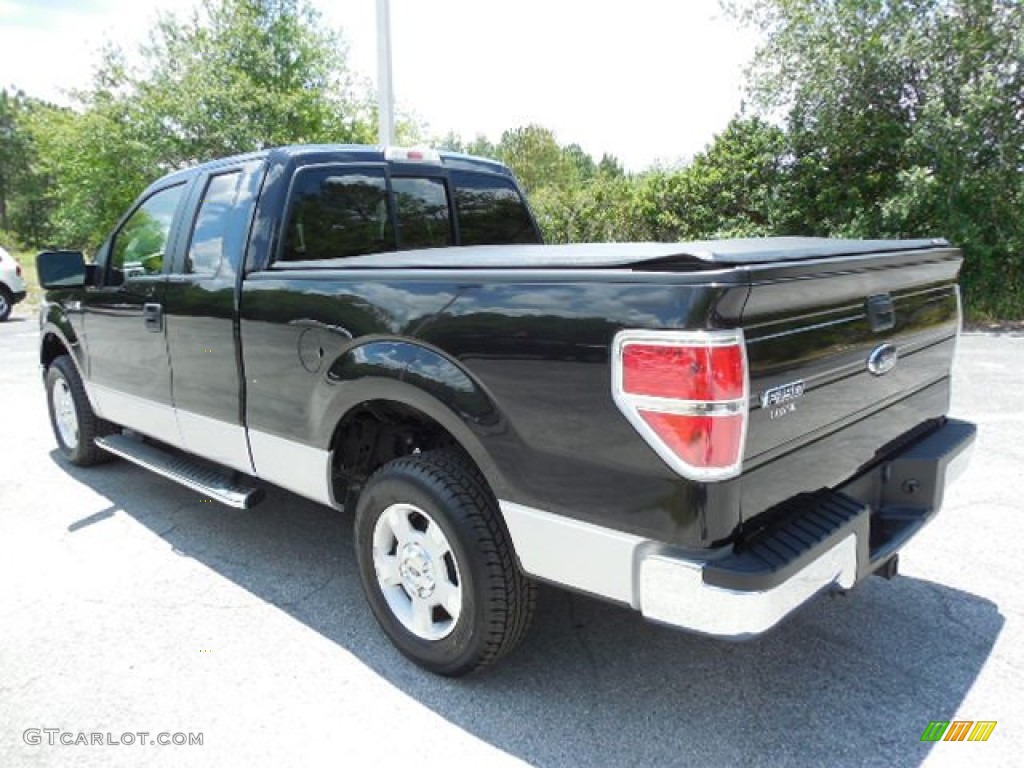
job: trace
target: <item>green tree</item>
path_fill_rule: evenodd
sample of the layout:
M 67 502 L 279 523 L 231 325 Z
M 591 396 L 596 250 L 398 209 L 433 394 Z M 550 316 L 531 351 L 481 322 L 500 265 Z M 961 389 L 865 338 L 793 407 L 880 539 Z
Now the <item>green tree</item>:
M 613 155 L 604 152 L 599 162 L 597 168 L 599 174 L 612 177 L 620 177 L 626 175 L 621 162 Z
M 51 209 L 47 196 L 51 179 L 40 170 L 39 148 L 34 128 L 46 116 L 55 116 L 61 111 L 52 105 L 30 97 L 19 91 L 9 92 L 3 89 L 0 93 L 0 230 L 11 230 L 13 234 L 6 236 L 21 245 L 42 243 L 50 233 L 49 220 Z
M 638 190 L 636 180 L 625 176 L 598 175 L 587 181 L 572 185 L 549 185 L 530 197 L 546 241 L 554 243 L 575 242 L 618 242 L 651 239 L 638 207 Z
M 644 187 L 645 210 L 656 217 L 655 233 L 658 239 L 768 236 L 786 233 L 795 225 L 788 221 L 788 209 L 784 199 L 790 171 L 787 161 L 785 135 L 782 130 L 755 117 L 751 118 L 734 118 L 720 134 L 684 168 L 673 172 L 653 174 Z
M 137 96 L 142 131 L 160 146 L 158 154 L 168 164 L 180 165 L 234 153 L 283 144 L 329 141 L 375 141 L 369 99 L 356 95 L 355 82 L 347 67 L 345 45 L 337 34 L 324 27 L 319 13 L 305 0 L 205 0 L 200 10 L 187 19 L 163 15 L 143 49 L 144 65 L 140 75 L 125 77 L 125 83 Z
M 24 161 L 28 139 L 20 124 L 21 118 L 23 94 L 9 92 L 3 88 L 0 92 L 0 230 L 8 230 L 8 210 L 11 196 L 14 192 L 19 176 L 24 173 Z
M 482 134 L 478 134 L 474 139 L 465 146 L 465 152 L 471 155 L 494 159 L 498 159 L 499 155 L 498 147 Z
M 89 93 L 81 95 L 80 110 L 57 108 L 37 111 L 31 118 L 31 131 L 37 151 L 33 169 L 35 177 L 46 182 L 41 197 L 45 204 L 46 214 L 42 235 L 31 238 L 36 244 L 93 249 L 98 246 L 133 199 L 166 167 L 160 164 L 156 150 L 137 129 L 134 103 L 100 87 Z
M 583 150 L 579 145 L 574 143 L 566 146 L 562 149 L 562 155 L 570 175 L 570 182 L 586 181 L 591 179 L 597 174 L 597 166 L 592 157 Z
M 166 171 L 216 157 L 290 143 L 339 142 L 374 142 L 370 94 L 349 72 L 343 40 L 327 28 L 307 0 L 206 0 L 189 17 L 163 15 L 141 48 L 139 67 L 128 67 L 123 52 L 114 45 L 104 51 L 91 88 L 77 94 L 74 110 L 40 110 L 29 119 L 31 137 L 37 152 L 33 177 L 50 180 L 43 197 L 48 206 L 47 237 L 64 246 L 95 247 L 145 185 Z
M 965 248 L 964 282 L 970 311 L 981 315 L 1024 316 L 1024 119 L 1024 17 L 1019 0 L 743 0 L 730 4 L 734 13 L 761 29 L 764 39 L 752 70 L 751 91 L 760 110 L 785 116 L 792 170 L 787 190 L 789 206 L 805 231 L 819 234 L 865 236 L 925 235 L 946 237 Z
M 538 125 L 529 125 L 509 130 L 504 132 L 497 147 L 498 158 L 512 169 L 525 191 L 531 193 L 551 184 L 562 183 L 571 176 L 574 170 L 572 162 L 566 155 L 550 130 Z
M 498 159 L 498 148 L 483 135 L 479 134 L 471 141 L 464 141 L 456 132 L 450 131 L 445 135 L 431 142 L 433 146 L 438 148 L 485 158 Z

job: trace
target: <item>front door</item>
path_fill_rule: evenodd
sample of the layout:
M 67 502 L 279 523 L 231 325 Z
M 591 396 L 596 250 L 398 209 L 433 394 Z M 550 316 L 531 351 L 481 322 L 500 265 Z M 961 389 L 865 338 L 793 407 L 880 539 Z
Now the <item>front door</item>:
M 88 350 L 88 390 L 100 415 L 121 425 L 175 445 L 181 442 L 172 402 L 170 369 L 164 322 L 164 300 L 166 288 L 166 261 L 172 246 L 171 239 L 187 185 L 183 183 L 161 189 L 146 197 L 121 224 L 109 242 L 98 279 L 99 285 L 87 289 L 83 296 L 84 331 Z
M 237 345 L 235 299 L 248 233 L 263 171 L 262 163 L 252 162 L 236 167 L 227 166 L 199 181 L 190 196 L 189 212 L 196 210 L 193 224 L 172 264 L 166 288 L 165 303 L 168 349 L 173 362 L 172 381 L 173 398 L 180 432 L 189 451 L 250 474 L 253 470 L 242 410 L 244 395 L 239 367 L 241 360 Z

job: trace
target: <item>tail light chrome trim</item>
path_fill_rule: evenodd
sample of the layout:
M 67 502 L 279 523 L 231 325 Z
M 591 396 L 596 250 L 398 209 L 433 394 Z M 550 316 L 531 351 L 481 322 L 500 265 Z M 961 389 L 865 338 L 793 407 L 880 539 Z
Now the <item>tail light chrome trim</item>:
M 716 481 L 729 479 L 741 474 L 749 417 L 749 371 L 743 330 L 706 331 L 638 330 L 629 329 L 617 333 L 612 342 L 611 376 L 613 400 L 626 418 L 662 460 L 681 476 L 698 481 Z M 625 391 L 624 351 L 633 344 L 687 348 L 711 348 L 729 346 L 737 347 L 742 360 L 742 395 L 737 398 L 714 400 L 682 399 L 633 394 Z M 716 418 L 741 416 L 739 441 L 734 460 L 723 466 L 700 466 L 686 461 L 655 430 L 643 416 L 643 412 Z

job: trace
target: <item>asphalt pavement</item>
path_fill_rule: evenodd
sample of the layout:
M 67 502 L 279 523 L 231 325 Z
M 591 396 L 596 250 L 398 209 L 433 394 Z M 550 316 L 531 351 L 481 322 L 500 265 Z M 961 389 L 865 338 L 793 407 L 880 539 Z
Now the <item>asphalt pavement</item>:
M 963 335 L 956 364 L 953 414 L 979 423 L 980 435 L 971 466 L 947 495 L 944 511 L 904 552 L 897 580 L 871 579 L 845 597 L 820 597 L 764 638 L 741 644 L 711 640 L 648 624 L 629 610 L 544 587 L 531 633 L 516 653 L 485 674 L 453 682 L 424 673 L 397 653 L 374 624 L 359 587 L 349 517 L 276 489 L 253 511 L 233 511 L 122 461 L 82 470 L 61 460 L 49 426 L 37 363 L 35 319 L 22 316 L 0 325 L 0 766 L 284 766 L 288 765 L 545 766 L 691 765 L 700 766 L 1019 765 L 1024 744 L 1024 559 L 1019 555 L 1024 455 L 1024 335 Z M 920 742 L 930 720 L 996 720 L 988 742 Z

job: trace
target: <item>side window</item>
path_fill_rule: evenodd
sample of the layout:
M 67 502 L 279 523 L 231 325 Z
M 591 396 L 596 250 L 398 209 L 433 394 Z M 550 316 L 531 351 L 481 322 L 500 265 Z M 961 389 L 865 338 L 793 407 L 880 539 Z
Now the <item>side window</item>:
M 404 177 L 393 177 L 392 181 L 398 224 L 400 249 L 411 249 L 447 246 L 453 243 L 450 219 L 450 210 L 444 181 L 436 178 Z
M 237 205 L 242 174 L 241 170 L 213 176 L 208 181 L 196 219 L 185 263 L 185 272 L 204 277 L 227 276 L 234 274 L 234 265 L 239 262 L 245 223 L 245 211 Z
M 396 244 L 389 213 L 387 184 L 384 170 L 379 168 L 334 167 L 300 170 L 293 183 L 281 260 L 287 261 L 335 258 L 395 250 Z
M 119 284 L 124 278 L 140 275 L 162 274 L 166 247 L 172 223 L 185 186 L 179 185 L 159 191 L 151 196 L 134 211 L 114 236 L 110 260 L 111 284 Z
M 454 186 L 462 245 L 502 244 L 515 243 L 539 243 L 540 239 L 531 219 L 527 208 L 518 191 L 510 180 L 499 176 L 468 172 L 452 172 L 452 179 Z

